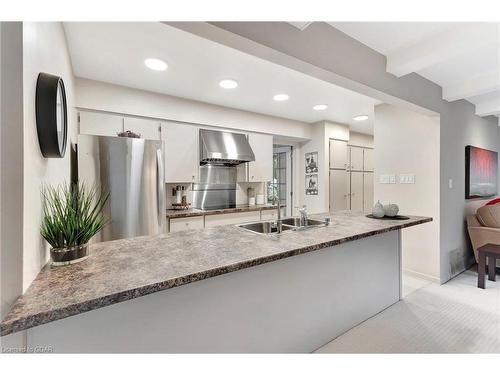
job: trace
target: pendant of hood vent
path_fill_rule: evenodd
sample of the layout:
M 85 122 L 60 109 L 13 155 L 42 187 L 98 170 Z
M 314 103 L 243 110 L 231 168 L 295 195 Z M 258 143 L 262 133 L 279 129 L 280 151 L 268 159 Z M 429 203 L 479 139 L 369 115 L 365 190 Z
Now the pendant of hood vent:
M 204 129 L 200 129 L 200 165 L 211 164 L 238 165 L 239 164 L 251 161 L 255 161 L 255 155 L 245 135 L 238 133 L 224 132 Z

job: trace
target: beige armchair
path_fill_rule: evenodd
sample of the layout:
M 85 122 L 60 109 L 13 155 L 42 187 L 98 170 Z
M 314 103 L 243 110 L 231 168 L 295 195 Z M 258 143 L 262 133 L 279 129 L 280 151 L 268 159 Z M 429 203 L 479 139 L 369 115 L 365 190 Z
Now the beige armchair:
M 488 243 L 496 244 L 500 244 L 500 204 L 496 204 L 496 205 L 481 207 L 475 215 L 471 215 L 467 217 L 467 223 L 469 235 L 471 240 L 476 261 L 478 261 L 478 256 L 477 249 L 482 246 Z M 497 260 L 497 267 L 500 266 L 500 262 Z

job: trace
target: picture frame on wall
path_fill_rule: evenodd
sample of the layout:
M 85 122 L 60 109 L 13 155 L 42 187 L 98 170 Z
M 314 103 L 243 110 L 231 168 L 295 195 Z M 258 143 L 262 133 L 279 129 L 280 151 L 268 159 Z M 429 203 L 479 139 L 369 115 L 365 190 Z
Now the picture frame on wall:
M 307 174 L 305 177 L 305 194 L 308 195 L 318 195 L 318 174 Z
M 498 154 L 497 152 L 468 145 L 465 149 L 465 198 L 468 199 L 492 197 L 498 194 Z
M 318 165 L 318 152 L 312 152 L 308 153 L 305 153 L 305 173 L 307 174 L 318 173 L 319 166 Z

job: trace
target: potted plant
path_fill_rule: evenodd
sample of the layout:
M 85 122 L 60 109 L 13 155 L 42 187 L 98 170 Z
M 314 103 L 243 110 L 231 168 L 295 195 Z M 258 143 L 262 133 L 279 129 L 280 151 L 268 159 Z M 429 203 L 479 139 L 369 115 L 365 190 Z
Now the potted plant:
M 91 238 L 106 225 L 106 220 L 103 214 L 103 208 L 110 194 L 98 190 L 95 186 L 88 188 L 82 183 L 69 184 L 65 183 L 56 187 L 47 186 L 42 189 L 43 207 L 43 216 L 40 233 L 51 246 L 50 253 L 52 265 L 57 266 L 75 263 L 86 259 L 89 253 L 88 244 Z

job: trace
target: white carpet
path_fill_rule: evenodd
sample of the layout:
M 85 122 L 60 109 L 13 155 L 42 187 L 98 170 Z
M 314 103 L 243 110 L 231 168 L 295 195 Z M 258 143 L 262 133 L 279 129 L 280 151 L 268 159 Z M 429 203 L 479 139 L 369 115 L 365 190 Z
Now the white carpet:
M 317 350 L 317 353 L 500 353 L 500 275 L 497 274 L 497 282 L 486 281 L 486 290 L 477 289 L 477 272 L 470 270 L 461 274 L 444 285 L 440 285 L 423 280 L 419 281 L 412 277 L 404 277 L 403 300 L 357 326 Z

